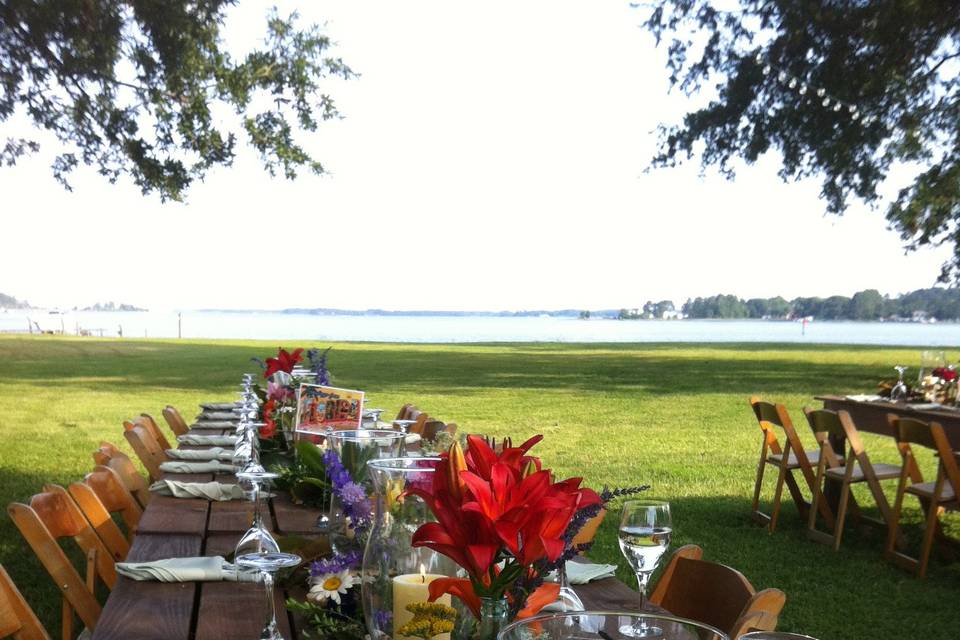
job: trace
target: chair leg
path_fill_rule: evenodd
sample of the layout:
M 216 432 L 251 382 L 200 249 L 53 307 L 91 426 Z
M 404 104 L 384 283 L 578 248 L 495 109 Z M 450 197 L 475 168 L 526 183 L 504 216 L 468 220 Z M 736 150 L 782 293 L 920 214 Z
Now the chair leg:
M 766 465 L 765 459 L 761 458 L 758 465 L 752 502 L 751 505 L 752 512 L 755 514 L 759 512 L 759 502 L 762 486 L 762 482 Z
M 845 481 L 842 486 L 837 516 L 834 526 L 834 543 L 833 545 L 834 551 L 838 551 L 840 547 L 844 524 L 847 511 L 851 488 L 850 483 Z
M 927 516 L 923 539 L 923 544 L 919 560 L 919 564 L 918 577 L 924 578 L 928 567 L 929 559 L 938 522 L 938 515 L 939 505 L 932 501 Z
M 774 533 L 777 525 L 781 504 L 783 488 L 785 481 L 787 471 L 785 467 L 781 466 L 779 470 L 777 482 L 773 501 L 769 529 L 769 533 Z

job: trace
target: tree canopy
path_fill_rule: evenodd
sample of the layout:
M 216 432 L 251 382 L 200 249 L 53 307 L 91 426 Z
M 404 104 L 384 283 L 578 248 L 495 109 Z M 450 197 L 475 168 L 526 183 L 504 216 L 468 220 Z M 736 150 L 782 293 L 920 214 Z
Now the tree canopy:
M 661 126 L 661 145 L 652 166 L 670 166 L 699 154 L 703 166 L 714 166 L 730 178 L 735 173 L 730 161 L 738 157 L 751 164 L 768 151 L 778 150 L 782 157 L 780 175 L 785 181 L 820 175 L 827 210 L 841 215 L 855 198 L 875 206 L 882 202 L 880 188 L 898 164 L 915 171 L 912 181 L 887 204 L 886 218 L 911 250 L 926 245 L 952 245 L 954 256 L 942 268 L 940 280 L 960 281 L 960 5 L 956 0 L 689 0 L 654 0 L 633 5 L 647 11 L 646 25 L 659 42 L 668 41 L 669 82 L 691 95 L 708 86 L 716 89 L 706 105 L 687 113 L 680 123 Z
M 331 77 L 351 78 L 354 74 L 342 60 L 328 55 L 331 42 L 316 25 L 300 30 L 297 16 L 282 17 L 274 11 L 267 16 L 264 46 L 234 58 L 220 38 L 226 12 L 235 0 L 0 0 L 0 126 L 0 164 L 12 165 L 23 155 L 40 149 L 35 138 L 10 131 L 12 118 L 22 113 L 38 127 L 53 133 L 61 144 L 52 167 L 55 177 L 69 190 L 68 174 L 81 163 L 93 166 L 112 183 L 125 174 L 146 193 L 157 193 L 163 199 L 181 200 L 189 186 L 216 165 L 229 166 L 235 157 L 238 134 L 244 136 L 271 175 L 279 171 L 292 180 L 302 168 L 320 174 L 324 166 L 305 149 L 298 137 L 317 128 L 318 122 L 339 116 L 333 100 L 320 86 L 321 79 Z

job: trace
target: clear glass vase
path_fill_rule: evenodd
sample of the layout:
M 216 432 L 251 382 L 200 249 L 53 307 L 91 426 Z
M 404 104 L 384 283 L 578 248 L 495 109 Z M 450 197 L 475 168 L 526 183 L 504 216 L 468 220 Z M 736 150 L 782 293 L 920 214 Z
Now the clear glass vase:
M 509 608 L 506 598 L 486 598 L 480 597 L 481 603 L 480 616 L 476 626 L 476 631 L 472 637 L 472 640 L 496 640 L 499 633 L 509 622 L 508 618 Z
M 414 616 L 406 607 L 410 604 L 428 601 L 430 583 L 440 577 L 456 577 L 458 568 L 450 559 L 427 548 L 411 546 L 412 536 L 419 526 L 434 519 L 429 507 L 417 496 L 401 494 L 412 486 L 431 487 L 433 480 L 433 473 L 439 458 L 416 457 L 412 458 L 374 459 L 367 463 L 374 490 L 374 518 L 363 557 L 362 570 L 362 597 L 365 620 L 371 640 L 409 640 L 398 630 Z M 451 595 L 443 595 L 436 602 L 453 606 Z M 437 639 L 450 640 L 450 634 L 440 634 Z
M 375 492 L 374 482 L 368 469 L 367 463 L 372 460 L 399 457 L 404 435 L 399 432 L 387 430 L 354 429 L 328 432 L 326 436 L 327 446 L 337 453 L 344 468 L 350 475 L 353 482 L 363 487 L 367 496 L 373 496 Z M 344 553 L 358 546 L 349 518 L 349 514 L 333 490 L 326 526 L 331 545 L 336 552 Z

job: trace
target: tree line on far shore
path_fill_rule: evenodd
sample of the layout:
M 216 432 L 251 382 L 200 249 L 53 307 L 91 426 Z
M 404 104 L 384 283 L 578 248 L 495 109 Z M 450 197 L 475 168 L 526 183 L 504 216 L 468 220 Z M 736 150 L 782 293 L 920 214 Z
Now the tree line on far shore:
M 734 295 L 724 294 L 687 300 L 678 311 L 670 299 L 658 302 L 648 301 L 642 308 L 621 309 L 617 317 L 621 319 L 657 319 L 684 316 L 688 318 L 709 319 L 789 319 L 809 317 L 826 320 L 960 320 L 960 288 L 929 288 L 914 291 L 894 297 L 883 295 L 874 289 L 859 291 L 852 296 L 800 297 L 788 300 L 782 297 L 742 299 Z

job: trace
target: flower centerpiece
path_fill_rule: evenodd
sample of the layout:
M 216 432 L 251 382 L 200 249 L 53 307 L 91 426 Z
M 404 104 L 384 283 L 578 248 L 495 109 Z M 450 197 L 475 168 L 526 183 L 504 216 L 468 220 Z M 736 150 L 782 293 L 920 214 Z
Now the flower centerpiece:
M 508 439 L 497 450 L 481 437 L 469 436 L 466 454 L 456 443 L 442 456 L 430 486 L 407 488 L 407 494 L 417 495 L 428 505 L 437 521 L 422 524 L 413 535 L 413 546 L 426 547 L 451 559 L 465 571 L 467 578 L 446 577 L 433 580 L 429 586 L 429 599 L 432 603 L 446 594 L 456 596 L 468 607 L 473 617 L 461 626 L 459 636 L 486 640 L 494 638 L 499 629 L 511 619 L 531 616 L 556 599 L 561 585 L 543 582 L 547 565 L 559 561 L 570 545 L 564 537 L 577 512 L 602 504 L 601 497 L 591 489 L 581 487 L 581 477 L 554 482 L 550 471 L 543 469 L 540 459 L 527 454 L 543 437 L 537 436 L 514 448 Z

